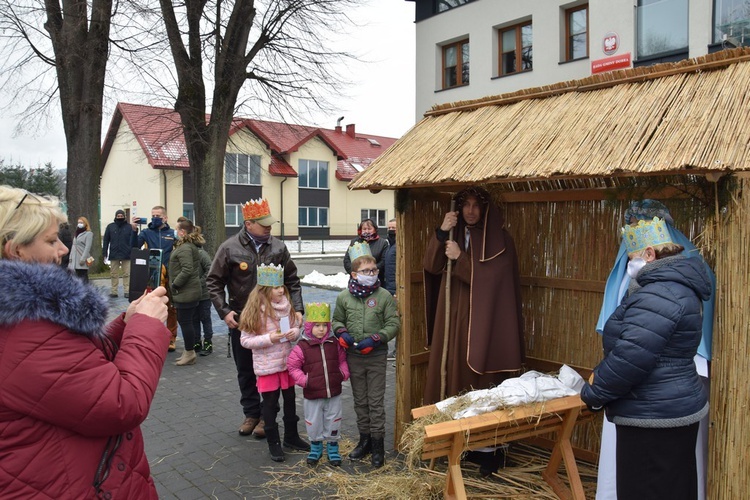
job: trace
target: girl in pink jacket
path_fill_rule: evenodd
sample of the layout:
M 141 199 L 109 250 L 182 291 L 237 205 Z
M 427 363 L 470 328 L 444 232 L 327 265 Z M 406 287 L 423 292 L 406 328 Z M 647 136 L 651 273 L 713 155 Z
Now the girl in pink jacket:
M 290 294 L 283 281 L 284 271 L 283 266 L 261 265 L 257 270 L 257 284 L 251 293 L 240 316 L 239 325 L 241 332 L 240 342 L 243 347 L 253 351 L 253 366 L 257 379 L 256 386 L 262 397 L 262 413 L 271 459 L 277 463 L 285 460 L 276 419 L 280 393 L 284 400 L 284 436 L 283 445 L 296 450 L 309 451 L 311 446 L 298 435 L 294 383 L 287 370 L 287 359 L 292 349 L 292 342 L 299 338 L 299 326 L 294 312 L 291 307 Z

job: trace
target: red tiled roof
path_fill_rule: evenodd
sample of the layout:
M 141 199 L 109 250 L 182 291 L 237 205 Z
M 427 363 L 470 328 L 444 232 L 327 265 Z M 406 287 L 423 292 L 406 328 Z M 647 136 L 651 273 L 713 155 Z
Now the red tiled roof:
M 354 133 L 354 138 L 342 129 L 333 130 L 314 127 L 240 118 L 235 118 L 229 132 L 230 136 L 245 127 L 269 147 L 272 153 L 269 173 L 278 176 L 298 176 L 295 170 L 282 156 L 293 152 L 316 136 L 325 143 L 337 157 L 336 179 L 349 182 L 362 169 L 366 167 L 397 140 L 393 138 Z M 114 114 L 102 148 L 102 169 L 106 161 L 123 118 L 130 127 L 149 162 L 154 168 L 185 169 L 189 167 L 179 116 L 174 110 L 126 103 L 119 103 Z

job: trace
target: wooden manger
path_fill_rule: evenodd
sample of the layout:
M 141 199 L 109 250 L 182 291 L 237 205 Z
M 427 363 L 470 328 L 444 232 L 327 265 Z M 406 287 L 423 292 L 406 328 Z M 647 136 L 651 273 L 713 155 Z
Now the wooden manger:
M 421 458 L 426 460 L 446 456 L 448 460 L 444 498 L 467 499 L 460 463 L 461 456 L 464 451 L 502 444 L 555 432 L 556 437 L 550 458 L 542 477 L 559 497 L 566 499 L 585 500 L 584 492 L 570 439 L 574 426 L 578 421 L 591 419 L 592 415 L 578 395 L 574 395 L 514 408 L 499 410 L 475 416 L 428 425 L 424 427 L 425 435 Z M 412 417 L 416 419 L 439 411 L 434 404 L 413 409 Z M 559 478 L 558 471 L 561 461 L 565 464 L 566 474 L 570 488 Z

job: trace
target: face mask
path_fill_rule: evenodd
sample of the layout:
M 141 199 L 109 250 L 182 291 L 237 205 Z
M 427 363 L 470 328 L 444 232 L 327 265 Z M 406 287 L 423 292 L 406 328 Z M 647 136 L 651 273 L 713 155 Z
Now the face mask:
M 361 234 L 362 238 L 365 239 L 369 238 L 372 236 L 372 232 L 368 231 L 362 231 Z
M 638 257 L 630 260 L 627 265 L 627 274 L 634 280 L 638 273 L 646 264 L 646 261 L 642 258 Z
M 157 228 L 161 226 L 163 223 L 163 219 L 160 217 L 152 217 L 151 222 L 152 226 Z
M 358 274 L 357 279 L 358 283 L 364 286 L 373 286 L 376 282 L 378 278 L 378 275 L 370 276 Z
M 77 226 L 80 229 L 82 229 L 86 226 L 82 223 L 78 223 Z
M 125 219 L 123 218 L 116 218 L 115 220 L 117 224 L 121 224 L 125 222 Z

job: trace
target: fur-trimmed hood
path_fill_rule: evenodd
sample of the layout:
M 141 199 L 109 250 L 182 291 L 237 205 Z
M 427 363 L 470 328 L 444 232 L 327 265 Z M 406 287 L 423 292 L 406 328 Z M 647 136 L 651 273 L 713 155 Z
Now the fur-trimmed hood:
M 12 326 L 26 320 L 38 321 L 45 320 L 64 326 L 71 331 L 92 338 L 102 336 L 108 310 L 106 298 L 93 286 L 87 285 L 65 270 L 55 264 L 32 264 L 15 260 L 0 260 L 0 327 Z

